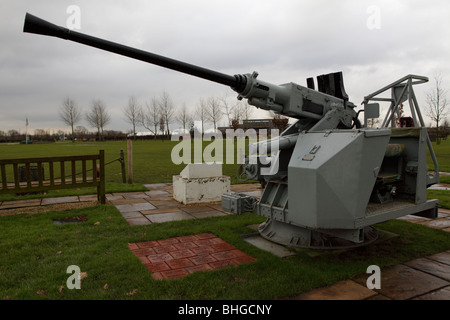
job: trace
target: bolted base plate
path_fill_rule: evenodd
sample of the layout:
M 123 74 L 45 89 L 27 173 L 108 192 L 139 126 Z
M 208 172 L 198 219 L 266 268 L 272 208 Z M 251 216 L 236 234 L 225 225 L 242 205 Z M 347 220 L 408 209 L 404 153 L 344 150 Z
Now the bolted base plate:
M 282 245 L 300 248 L 323 249 L 346 249 L 366 245 L 373 242 L 378 239 L 378 231 L 372 227 L 368 227 L 358 230 L 325 230 L 309 229 L 270 219 L 259 226 L 258 231 L 263 238 Z

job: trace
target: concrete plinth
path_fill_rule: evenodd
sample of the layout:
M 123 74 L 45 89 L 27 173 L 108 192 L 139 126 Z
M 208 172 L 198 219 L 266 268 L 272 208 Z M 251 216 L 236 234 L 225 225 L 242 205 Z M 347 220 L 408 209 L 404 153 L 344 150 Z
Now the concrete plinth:
M 174 199 L 184 204 L 202 203 L 209 202 L 221 201 L 222 194 L 230 192 L 230 177 L 222 175 L 222 164 L 211 164 L 201 163 L 199 164 L 188 164 L 179 175 L 173 177 L 173 195 Z

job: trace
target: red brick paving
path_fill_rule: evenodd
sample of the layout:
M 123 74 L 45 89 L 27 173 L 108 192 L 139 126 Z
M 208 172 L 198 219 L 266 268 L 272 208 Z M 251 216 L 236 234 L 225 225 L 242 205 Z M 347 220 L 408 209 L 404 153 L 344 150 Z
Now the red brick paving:
M 196 234 L 198 235 L 183 236 L 161 240 L 133 243 L 128 244 L 129 249 L 144 263 L 147 269 L 151 272 L 154 279 L 173 279 L 182 277 L 197 271 L 204 271 L 218 269 L 256 261 L 256 259 L 239 250 L 235 247 L 211 233 Z

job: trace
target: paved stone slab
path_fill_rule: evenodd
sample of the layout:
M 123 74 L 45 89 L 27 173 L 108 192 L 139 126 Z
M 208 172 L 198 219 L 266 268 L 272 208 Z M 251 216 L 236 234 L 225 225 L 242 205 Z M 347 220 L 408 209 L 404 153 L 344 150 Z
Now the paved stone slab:
M 121 196 L 117 196 L 109 195 L 111 196 L 106 196 L 106 200 L 113 201 L 125 199 Z
M 106 198 L 107 200 L 112 201 L 120 200 L 124 199 L 123 196 L 119 196 L 107 195 Z
M 151 210 L 157 208 L 151 204 L 147 202 L 143 202 L 145 203 L 137 203 L 125 204 L 115 205 L 118 210 L 122 213 L 127 212 L 139 211 L 146 210 Z
M 155 209 L 151 210 L 144 210 L 140 212 L 144 215 L 153 214 L 167 213 L 172 212 L 181 212 L 183 211 L 176 207 L 171 206 L 173 207 L 168 207 Z
M 445 280 L 450 281 L 450 265 L 442 263 L 426 258 L 419 258 L 406 263 L 406 265 L 427 273 L 434 275 Z
M 450 212 L 446 210 L 446 211 L 439 210 L 438 213 L 438 218 L 450 217 Z
M 321 288 L 302 294 L 294 298 L 296 300 L 361 300 L 369 298 L 373 296 L 377 295 L 377 293 L 351 280 L 344 280 L 346 281 L 341 281 L 329 287 Z
M 169 195 L 169 193 L 165 191 L 161 190 L 153 190 L 145 192 L 145 195 L 150 196 L 168 195 Z
M 221 202 L 217 202 L 219 203 L 212 203 L 208 204 L 209 207 L 215 210 L 220 211 L 226 214 L 228 214 L 228 212 L 227 212 L 222 209 L 222 205 Z
M 2 202 L 2 204 L 0 207 L 0 209 L 8 209 L 25 207 L 38 206 L 41 204 L 41 199 L 31 199 L 27 200 L 23 200 L 7 201 Z
M 152 215 L 147 215 L 147 217 L 151 222 L 156 223 L 160 223 L 174 221 L 192 219 L 195 217 L 183 212 L 171 212 L 169 213 L 163 213 Z
M 210 211 L 212 210 L 212 208 L 208 206 L 204 205 L 200 205 L 196 206 L 184 206 L 180 207 L 180 209 L 186 212 L 190 213 L 194 213 Z
M 174 207 L 182 205 L 178 202 L 173 200 L 164 200 L 150 199 L 149 202 L 150 203 L 159 208 L 166 207 Z
M 422 223 L 423 224 L 433 228 L 443 229 L 448 228 L 450 227 L 450 218 L 440 218 L 442 219 L 438 219 Z
M 122 197 L 124 196 L 119 196 L 120 198 L 116 200 L 111 200 L 110 203 L 114 205 L 135 204 L 136 203 L 149 203 L 144 199 L 126 199 Z
M 136 193 L 129 193 L 123 194 L 123 197 L 126 199 L 148 199 L 149 197 L 143 192 L 140 192 Z
M 446 251 L 448 252 L 444 252 L 429 256 L 427 258 L 446 264 L 450 266 L 450 251 Z
M 166 187 L 168 185 L 165 183 L 157 183 L 153 184 L 144 184 L 144 188 L 145 187 L 149 189 L 157 189 L 162 187 Z
M 415 298 L 412 300 L 442 300 L 440 301 L 450 300 L 450 286 L 443 288 L 426 294 Z
M 79 196 L 79 198 L 80 203 L 81 202 L 85 202 L 96 201 L 99 199 L 97 199 L 97 195 L 83 195 Z
M 142 216 L 137 218 L 126 219 L 129 225 L 133 226 L 142 225 L 148 225 L 152 223 L 147 219 L 144 217 Z
M 155 196 L 149 196 L 148 200 L 146 200 L 150 202 L 155 201 L 172 201 L 173 199 L 171 195 L 157 195 Z M 178 205 L 180 204 L 179 202 Z
M 412 268 L 402 264 L 390 267 L 381 269 L 381 289 L 377 290 L 374 290 L 387 297 L 394 300 L 407 300 L 442 288 L 449 285 L 449 282 L 421 271 Z M 368 275 L 364 274 L 354 279 L 354 280 L 365 287 Z
M 130 212 L 121 212 L 121 215 L 126 219 L 138 218 L 142 218 L 144 216 L 138 211 L 134 211 Z
M 47 198 L 43 198 L 41 202 L 41 205 L 46 205 L 57 204 L 66 203 L 79 202 L 78 196 L 68 196 L 66 197 L 59 197 Z
M 194 212 L 189 214 L 193 216 L 196 218 L 215 217 L 220 216 L 225 216 L 226 214 L 222 212 L 216 210 L 210 209 L 210 211 L 208 211 Z

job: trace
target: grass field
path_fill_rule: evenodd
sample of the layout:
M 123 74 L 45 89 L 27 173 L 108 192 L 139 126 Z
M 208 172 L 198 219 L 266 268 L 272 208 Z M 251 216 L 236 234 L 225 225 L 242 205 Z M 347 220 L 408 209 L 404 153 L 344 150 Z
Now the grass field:
M 435 152 L 439 167 L 439 171 L 444 172 L 450 172 L 450 139 L 444 139 L 446 140 L 441 140 L 441 142 L 438 146 L 436 143 L 432 143 L 434 152 Z M 428 155 L 428 160 L 427 162 L 430 169 L 434 169 L 433 167 L 433 163 L 429 154 Z
M 319 255 L 310 255 L 317 252 L 313 250 L 300 251 L 298 255 L 282 259 L 249 244 L 242 239 L 241 235 L 255 232 L 248 225 L 263 222 L 262 218 L 251 213 L 139 226 L 130 226 L 113 206 L 98 206 L 63 212 L 51 212 L 43 214 L 6 216 L 0 217 L 0 299 L 114 299 L 270 299 L 285 298 L 364 273 L 369 265 L 377 265 L 382 269 L 386 266 L 403 262 L 449 249 L 450 233 L 403 221 L 395 220 L 378 225 L 379 229 L 395 233 L 400 236 L 383 242 L 347 251 L 321 251 Z M 211 232 L 257 259 L 257 261 L 230 268 L 205 272 L 196 272 L 183 278 L 172 280 L 154 280 L 141 262 L 128 248 L 127 243 L 162 239 L 205 232 Z M 81 290 L 69 290 L 66 284 L 69 275 L 66 270 L 71 265 L 76 265 L 88 275 L 81 283 Z M 54 225 L 52 219 L 85 215 L 88 221 L 76 224 Z
M 171 153 L 173 148 L 179 142 L 164 140 L 138 140 L 133 142 L 133 182 L 142 184 L 166 182 L 172 182 L 172 176 L 180 173 L 186 164 L 175 165 L 171 160 Z M 12 145 L 4 144 L 0 144 L 0 154 L 2 159 L 43 157 L 50 156 L 62 156 L 79 155 L 98 154 L 99 150 L 105 150 L 105 162 L 107 163 L 119 158 L 121 149 L 123 149 L 125 154 L 125 161 L 127 161 L 127 141 L 113 141 L 111 142 L 78 142 L 74 143 L 70 142 L 62 142 L 46 144 L 38 144 L 24 145 L 18 144 Z M 116 161 L 106 166 L 106 182 L 122 182 L 121 168 L 119 162 Z M 223 174 L 231 177 L 234 184 L 240 182 L 236 179 L 236 175 L 238 168 L 238 164 L 224 164 L 223 169 Z M 225 141 L 223 145 L 223 150 L 226 150 Z M 194 146 L 192 146 L 192 155 L 194 152 Z M 208 144 L 205 142 L 204 147 Z M 237 145 L 234 146 L 236 151 Z
M 248 225 L 260 223 L 265 219 L 252 213 L 219 217 L 171 222 L 144 226 L 129 226 L 115 207 L 106 205 L 81 209 L 25 215 L 0 216 L 0 299 L 69 299 L 271 299 L 284 298 L 365 273 L 367 266 L 374 264 L 381 268 L 450 249 L 450 233 L 403 221 L 394 220 L 377 225 L 378 229 L 395 233 L 399 236 L 384 242 L 343 252 L 326 251 L 314 256 L 315 250 L 301 250 L 298 255 L 282 259 L 249 244 L 242 239 L 241 235 L 255 232 Z M 210 231 L 258 260 L 233 268 L 204 272 L 197 272 L 181 279 L 160 281 L 152 279 L 149 272 L 141 262 L 128 248 L 127 243 L 161 239 Z M 172 182 L 172 175 L 178 174 L 185 165 L 174 165 L 170 160 L 171 149 L 177 142 L 165 141 L 135 141 L 133 145 L 134 173 L 135 185 L 121 185 L 120 165 L 116 161 L 106 167 L 107 187 L 116 192 L 141 188 L 143 183 Z M 0 145 L 1 158 L 10 158 L 86 154 L 96 154 L 101 149 L 105 150 L 106 163 L 119 157 L 120 149 L 126 150 L 126 141 L 95 143 L 60 143 L 36 145 Z M 82 282 L 81 290 L 69 290 L 65 283 L 70 275 L 66 270 L 69 265 L 77 265 L 88 275 Z M 450 170 L 450 141 L 443 141 L 435 150 L 441 166 L 440 171 Z M 450 198 L 447 191 L 429 190 L 428 198 L 439 198 L 441 205 L 450 209 Z M 85 215 L 88 221 L 76 224 L 54 225 L 51 220 Z M 224 174 L 231 176 L 233 182 L 237 182 L 235 176 L 238 165 L 224 165 Z
M 133 141 L 133 177 L 135 183 L 149 183 L 172 182 L 172 176 L 178 174 L 184 168 L 184 164 L 176 165 L 171 160 L 171 155 L 172 149 L 179 143 L 174 141 L 150 140 Z M 119 158 L 120 150 L 124 149 L 126 161 L 127 141 L 113 141 L 111 142 L 78 142 L 74 143 L 70 142 L 62 142 L 46 144 L 37 144 L 25 145 L 17 144 L 13 145 L 5 144 L 0 144 L 0 154 L 2 159 L 15 158 L 75 155 L 98 154 L 98 150 L 105 149 L 105 162 L 107 163 Z M 450 172 L 450 140 L 443 140 L 438 146 L 433 142 L 433 146 L 439 165 L 439 171 Z M 120 164 L 117 161 L 107 165 L 106 170 L 107 182 L 114 182 L 121 183 L 122 179 Z M 238 170 L 238 164 L 229 164 L 225 163 L 223 167 L 223 174 L 232 177 L 232 184 L 241 182 L 235 177 Z M 433 164 L 429 155 L 428 157 L 428 167 L 433 170 Z M 224 141 L 223 148 L 224 152 L 228 150 Z M 208 142 L 204 142 L 203 147 L 204 149 Z M 233 151 L 236 155 L 236 144 Z M 193 153 L 194 147 L 191 148 Z M 195 160 L 191 157 L 192 162 Z

